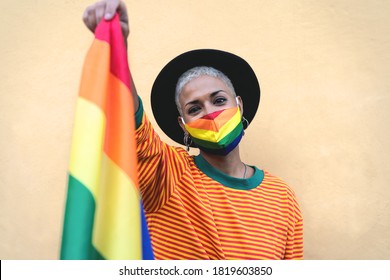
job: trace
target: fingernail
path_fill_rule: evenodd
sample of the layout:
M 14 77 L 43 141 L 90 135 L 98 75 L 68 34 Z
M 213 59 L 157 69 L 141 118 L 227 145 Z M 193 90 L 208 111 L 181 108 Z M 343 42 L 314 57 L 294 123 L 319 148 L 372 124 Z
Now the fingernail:
M 104 17 L 107 21 L 108 20 L 111 19 L 112 15 L 110 13 L 106 13 Z

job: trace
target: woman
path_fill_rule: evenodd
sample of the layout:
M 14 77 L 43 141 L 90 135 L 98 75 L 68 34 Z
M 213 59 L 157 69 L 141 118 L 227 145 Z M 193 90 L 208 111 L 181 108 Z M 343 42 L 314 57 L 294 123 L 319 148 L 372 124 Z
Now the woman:
M 139 181 L 154 253 L 156 259 L 299 259 L 303 257 L 302 216 L 293 191 L 283 181 L 267 172 L 241 162 L 239 150 L 239 143 L 244 133 L 244 129 L 254 117 L 259 103 L 260 90 L 256 77 L 251 68 L 243 59 L 230 53 L 214 50 L 195 50 L 180 55 L 167 64 L 156 79 L 152 91 L 152 102 L 153 112 L 160 127 L 170 138 L 187 146 L 187 151 L 182 148 L 170 146 L 160 140 L 148 120 L 134 86 L 133 95 L 135 109 L 137 150 L 139 166 Z M 126 39 L 129 32 L 126 7 L 123 2 L 105 0 L 88 7 L 84 14 L 84 22 L 92 32 L 103 16 L 107 19 L 111 19 L 115 12 L 119 12 L 123 31 Z M 191 145 L 200 148 L 199 156 L 192 156 L 187 152 Z M 246 105 L 244 118 L 244 101 Z

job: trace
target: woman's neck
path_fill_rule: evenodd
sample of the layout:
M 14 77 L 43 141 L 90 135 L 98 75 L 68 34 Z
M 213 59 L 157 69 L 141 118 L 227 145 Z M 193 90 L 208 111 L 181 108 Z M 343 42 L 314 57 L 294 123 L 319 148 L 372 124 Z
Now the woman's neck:
M 226 156 L 216 155 L 200 151 L 201 156 L 211 165 L 215 168 L 224 173 L 232 177 L 241 178 L 247 178 L 254 174 L 252 168 L 246 166 L 240 159 L 239 146 L 238 146 Z

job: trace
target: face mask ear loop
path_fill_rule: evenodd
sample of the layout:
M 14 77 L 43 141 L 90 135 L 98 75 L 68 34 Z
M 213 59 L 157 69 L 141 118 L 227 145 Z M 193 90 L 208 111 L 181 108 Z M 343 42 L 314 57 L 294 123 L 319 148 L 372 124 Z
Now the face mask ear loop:
M 192 139 L 187 132 L 184 133 L 184 137 L 183 141 L 186 147 L 187 152 L 189 152 L 190 148 L 190 146 L 192 143 Z M 183 117 L 182 116 L 180 117 L 183 124 L 184 126 L 185 124 L 185 122 Z
M 238 97 L 237 95 L 235 99 L 236 101 L 237 107 L 239 107 L 239 102 Z
M 247 119 L 243 116 L 242 117 L 243 129 L 245 130 L 249 125 L 249 123 Z M 238 95 L 237 97 L 236 95 L 236 100 L 238 108 L 239 106 Z

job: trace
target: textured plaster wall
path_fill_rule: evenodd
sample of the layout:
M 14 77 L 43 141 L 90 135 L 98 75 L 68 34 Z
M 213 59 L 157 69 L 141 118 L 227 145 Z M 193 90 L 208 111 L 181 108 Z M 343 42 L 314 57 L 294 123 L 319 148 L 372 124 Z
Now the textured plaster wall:
M 295 190 L 301 205 L 305 220 L 305 258 L 310 259 L 390 259 L 390 160 L 390 68 L 390 0 L 300 0 L 288 1 L 262 0 L 242 1 L 218 0 L 186 1 L 180 0 L 158 1 L 133 1 L 127 0 L 131 21 L 131 35 L 129 43 L 129 58 L 138 91 L 152 120 L 149 95 L 154 78 L 168 61 L 182 52 L 197 48 L 217 48 L 236 53 L 244 58 L 252 65 L 260 80 L 262 97 L 258 115 L 247 132 L 241 146 L 242 155 L 246 162 L 268 170 L 287 181 Z M 58 258 L 67 180 L 67 170 L 74 111 L 83 59 L 93 37 L 82 24 L 81 17 L 84 8 L 92 1 L 68 0 L 51 1 L 47 0 L 1 0 L 0 5 L 0 60 L 0 259 L 54 259 Z

